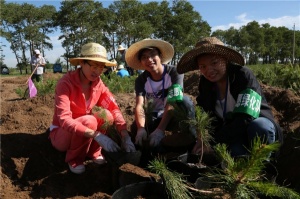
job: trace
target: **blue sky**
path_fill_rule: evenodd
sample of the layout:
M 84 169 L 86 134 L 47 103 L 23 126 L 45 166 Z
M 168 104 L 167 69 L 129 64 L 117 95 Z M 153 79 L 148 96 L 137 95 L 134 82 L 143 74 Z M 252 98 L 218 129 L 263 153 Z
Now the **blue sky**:
M 199 12 L 203 20 L 207 22 L 212 27 L 212 31 L 219 29 L 225 30 L 231 27 L 238 28 L 254 20 L 258 22 L 259 24 L 268 23 L 272 26 L 278 27 L 279 26 L 284 26 L 289 29 L 293 30 L 295 23 L 295 29 L 300 31 L 300 1 L 298 0 L 287 1 L 283 0 L 279 1 L 277 0 L 270 1 L 251 0 L 253 1 L 234 0 L 230 1 L 226 0 L 217 0 L 203 1 L 197 0 L 199 1 L 189 1 L 193 6 L 195 11 Z M 58 40 L 59 32 L 57 32 L 50 36 L 54 48 L 50 51 L 45 50 L 45 58 L 52 63 L 64 53 L 60 40 Z M 9 67 L 15 67 L 17 62 L 5 39 L 1 37 L 1 43 L 7 47 L 3 47 L 3 53 L 5 56 L 4 63 Z M 39 7 L 45 4 L 55 6 L 59 9 L 61 1 L 51 0 L 20 1 L 6 0 L 6 2 L 16 2 L 21 4 L 25 2 Z M 101 1 L 105 8 L 114 1 Z M 146 2 L 145 0 L 140 2 Z

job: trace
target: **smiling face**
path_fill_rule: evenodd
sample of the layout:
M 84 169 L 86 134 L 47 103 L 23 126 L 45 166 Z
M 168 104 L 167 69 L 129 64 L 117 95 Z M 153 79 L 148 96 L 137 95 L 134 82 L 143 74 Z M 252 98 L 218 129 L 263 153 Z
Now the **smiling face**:
M 159 50 L 155 48 L 150 48 L 152 49 L 143 49 L 139 54 L 139 59 L 141 63 L 141 64 L 145 69 L 146 70 L 152 74 L 152 73 L 156 73 L 160 71 L 162 68 L 161 59 Z
M 219 82 L 224 80 L 226 76 L 226 66 L 227 64 L 225 59 L 217 55 L 211 54 L 203 54 L 205 55 L 201 55 L 197 58 L 197 62 L 200 72 L 202 73 L 205 78 L 212 82 Z
M 103 71 L 105 64 L 100 62 L 93 61 L 87 60 L 82 60 L 80 63 L 82 70 L 83 73 L 87 80 L 92 81 L 93 81 L 97 80 Z

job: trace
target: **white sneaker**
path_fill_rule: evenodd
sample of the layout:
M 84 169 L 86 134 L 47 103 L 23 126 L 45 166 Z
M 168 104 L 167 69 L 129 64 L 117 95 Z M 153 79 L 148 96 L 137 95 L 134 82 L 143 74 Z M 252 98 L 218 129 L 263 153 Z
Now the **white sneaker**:
M 106 163 L 106 161 L 103 156 L 98 156 L 97 158 L 93 159 L 93 162 L 97 164 L 101 165 Z
M 68 163 L 70 171 L 76 174 L 81 174 L 85 172 L 85 166 L 81 164 L 74 167 L 73 167 L 69 164 Z

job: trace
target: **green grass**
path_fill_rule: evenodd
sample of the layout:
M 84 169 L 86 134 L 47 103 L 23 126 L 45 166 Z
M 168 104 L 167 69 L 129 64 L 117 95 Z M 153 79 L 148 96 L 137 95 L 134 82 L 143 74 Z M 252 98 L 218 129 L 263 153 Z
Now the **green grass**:
M 102 74 L 101 77 L 101 78 L 105 84 L 110 90 L 113 93 L 130 93 L 134 92 L 134 90 L 135 80 L 137 76 L 136 75 L 128 77 L 124 77 L 122 78 L 116 75 L 116 73 L 111 73 L 109 78 L 106 76 Z
M 300 95 L 300 69 L 299 65 L 294 66 L 290 65 L 270 64 L 268 65 L 253 65 L 249 66 L 249 67 L 257 77 L 259 81 L 270 86 L 276 86 L 285 89 L 290 89 L 296 93 L 296 94 Z M 106 85 L 112 93 L 134 93 L 135 81 L 137 75 L 122 78 L 116 75 L 116 73 L 111 73 L 110 78 L 102 74 L 101 78 Z M 42 84 L 36 86 L 38 90 L 38 95 L 44 95 L 48 93 L 54 92 L 54 87 L 58 81 L 53 79 L 54 80 L 48 80 Z M 10 75 L 0 75 L 1 78 L 9 77 L 14 76 L 28 76 L 31 74 L 25 74 L 24 70 L 22 75 L 16 68 L 10 69 Z M 20 95 L 24 94 L 25 89 L 18 88 L 16 92 Z M 52 69 L 46 69 L 47 72 L 52 73 Z
M 272 64 L 268 64 L 270 65 L 255 65 L 249 66 L 249 67 L 261 82 L 270 86 L 274 86 L 279 87 L 285 89 L 290 89 L 296 93 L 296 94 L 300 94 L 300 68 L 298 64 L 294 66 L 290 64 L 291 65 Z

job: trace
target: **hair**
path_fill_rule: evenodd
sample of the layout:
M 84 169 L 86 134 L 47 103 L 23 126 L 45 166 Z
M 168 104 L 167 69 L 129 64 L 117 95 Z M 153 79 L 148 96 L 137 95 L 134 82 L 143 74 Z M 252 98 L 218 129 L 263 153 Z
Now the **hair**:
M 142 54 L 147 50 L 151 50 L 152 51 L 153 50 L 157 50 L 160 57 L 161 57 L 161 50 L 160 52 L 159 48 L 155 47 L 148 47 L 141 49 L 138 53 L 138 60 L 141 61 Z

